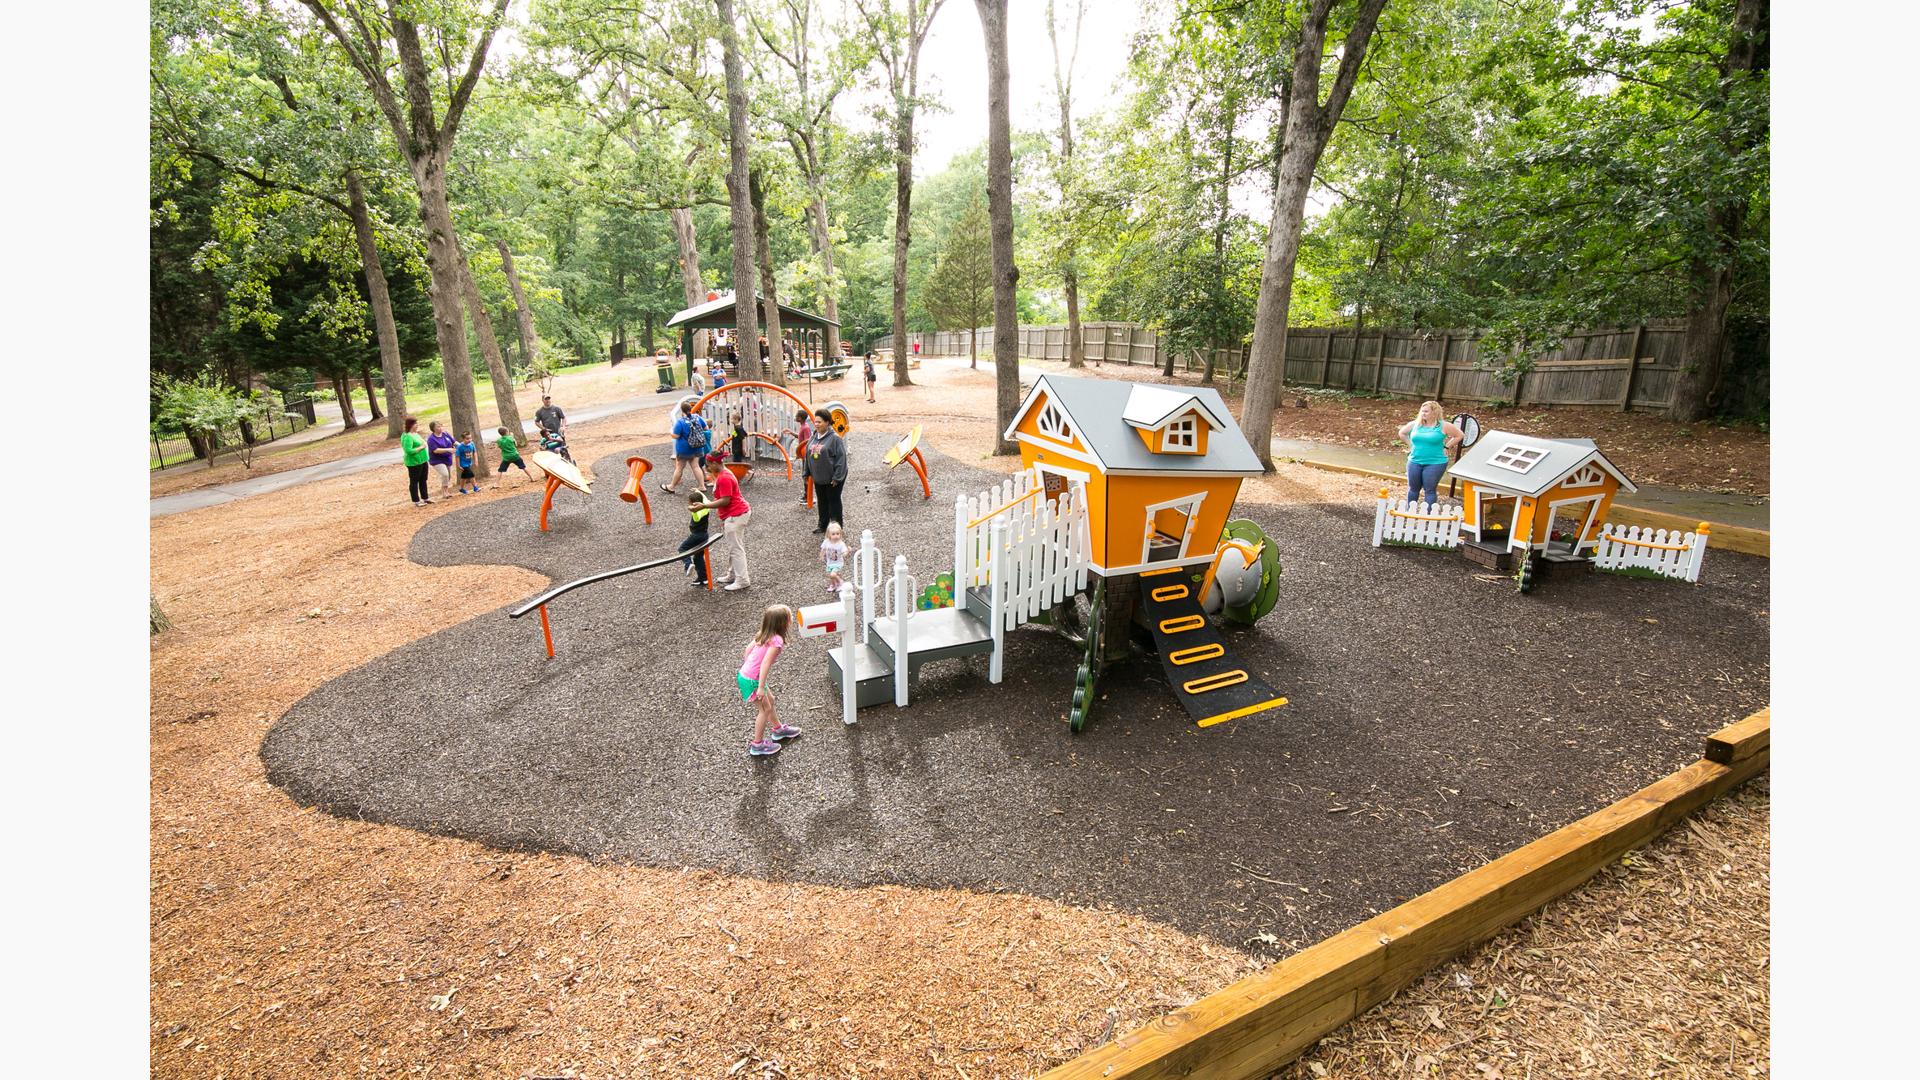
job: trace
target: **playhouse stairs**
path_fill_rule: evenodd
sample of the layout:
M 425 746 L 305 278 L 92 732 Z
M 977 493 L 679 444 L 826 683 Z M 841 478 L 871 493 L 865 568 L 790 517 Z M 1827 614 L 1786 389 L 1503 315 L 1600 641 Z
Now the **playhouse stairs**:
M 982 619 L 963 609 L 944 608 L 915 611 L 911 618 L 908 636 L 909 679 L 917 681 L 922 666 L 929 661 L 991 653 L 993 645 L 989 627 Z M 872 620 L 867 643 L 854 647 L 856 706 L 863 707 L 894 702 L 899 630 L 896 617 L 883 617 Z M 828 651 L 830 677 L 837 686 L 842 677 L 845 649 L 836 646 Z
M 1143 574 L 1140 580 L 1140 605 L 1171 686 L 1183 706 L 1200 727 L 1205 727 L 1272 709 L 1288 702 L 1246 668 L 1232 653 L 1201 608 L 1187 574 Z

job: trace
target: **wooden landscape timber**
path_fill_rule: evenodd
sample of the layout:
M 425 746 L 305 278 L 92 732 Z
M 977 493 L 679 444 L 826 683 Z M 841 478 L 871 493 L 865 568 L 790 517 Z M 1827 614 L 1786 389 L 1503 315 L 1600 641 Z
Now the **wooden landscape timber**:
M 1192 1076 L 1263 1077 L 1289 1062 L 1328 1033 L 1366 1012 L 1427 972 L 1582 884 L 1627 851 L 1644 845 L 1688 815 L 1768 767 L 1770 756 L 1770 710 L 1765 709 L 1707 737 L 1706 757 L 1609 806 L 1372 919 L 1330 937 L 1247 978 L 1047 1072 L 1044 1080 L 1110 1080 Z
M 1710 522 L 1709 549 L 1729 551 L 1770 558 L 1770 531 L 1715 522 Z M 1690 531 L 1700 523 L 1698 518 L 1647 510 L 1616 502 L 1611 508 L 1609 518 L 1620 525 L 1669 530 Z M 1288 458 L 1287 460 L 1320 470 L 1379 478 L 1405 483 L 1405 475 L 1349 465 L 1302 458 Z

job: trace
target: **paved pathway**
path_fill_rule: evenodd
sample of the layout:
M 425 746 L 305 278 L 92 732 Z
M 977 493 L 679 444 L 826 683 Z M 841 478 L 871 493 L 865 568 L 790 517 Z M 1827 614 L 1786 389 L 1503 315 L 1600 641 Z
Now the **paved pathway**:
M 297 485 L 356 473 L 383 466 L 395 466 L 397 478 L 399 461 L 397 445 L 338 460 L 150 499 L 150 518 L 181 513 L 281 490 Z M 569 426 L 653 407 L 664 408 L 679 397 L 649 395 L 584 407 L 567 415 Z M 483 444 L 496 442 L 495 430 L 482 431 Z
M 1761 497 L 1690 490 L 1654 484 L 1639 484 L 1637 493 L 1622 496 L 1622 504 L 1639 509 L 1673 514 L 1712 522 L 1762 530 L 1769 530 L 1770 500 Z M 1368 469 L 1400 475 L 1405 471 L 1405 454 L 1361 449 L 1307 440 L 1277 438 L 1272 442 L 1275 458 L 1287 457 Z

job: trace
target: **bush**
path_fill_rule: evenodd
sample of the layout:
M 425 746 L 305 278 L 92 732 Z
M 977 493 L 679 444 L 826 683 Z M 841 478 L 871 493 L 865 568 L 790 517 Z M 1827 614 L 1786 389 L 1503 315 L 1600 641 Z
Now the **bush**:
M 405 375 L 405 390 L 410 393 L 443 390 L 445 386 L 444 369 L 437 361 L 407 371 Z

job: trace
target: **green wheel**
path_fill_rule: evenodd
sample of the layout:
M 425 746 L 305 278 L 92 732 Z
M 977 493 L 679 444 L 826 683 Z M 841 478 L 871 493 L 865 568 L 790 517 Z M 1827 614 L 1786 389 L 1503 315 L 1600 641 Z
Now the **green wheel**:
M 1258 559 L 1261 575 L 1259 588 L 1251 601 L 1243 606 L 1225 606 L 1220 613 L 1227 621 L 1243 625 L 1250 625 L 1271 612 L 1277 606 L 1281 569 L 1275 544 L 1264 533 L 1256 523 L 1248 519 L 1232 519 L 1225 525 L 1221 540 L 1237 540 L 1259 546 L 1260 552 Z
M 1516 580 L 1518 592 L 1522 594 L 1529 594 L 1535 586 L 1535 578 L 1536 570 L 1534 557 L 1529 555 L 1522 559 L 1520 566 L 1516 573 Z

